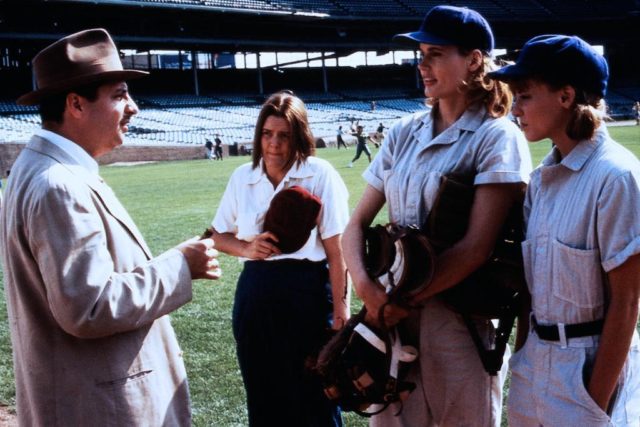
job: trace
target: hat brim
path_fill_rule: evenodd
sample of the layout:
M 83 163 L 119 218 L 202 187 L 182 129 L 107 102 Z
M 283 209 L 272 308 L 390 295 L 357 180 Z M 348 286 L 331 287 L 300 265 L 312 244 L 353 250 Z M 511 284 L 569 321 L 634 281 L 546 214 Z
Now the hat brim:
M 503 81 L 507 82 L 512 81 L 522 80 L 532 76 L 533 73 L 529 70 L 521 66 L 517 64 L 508 65 L 503 67 L 498 70 L 487 73 L 487 76 L 492 79 Z
M 430 33 L 422 31 L 413 32 L 398 34 L 392 37 L 392 41 L 399 44 L 406 45 L 415 46 L 416 44 L 425 43 L 436 45 L 455 45 L 455 43 L 451 40 L 436 36 Z
M 81 76 L 58 82 L 56 84 L 32 91 L 21 96 L 16 100 L 16 104 L 21 105 L 38 105 L 44 99 L 49 96 L 57 94 L 88 84 L 96 83 L 102 81 L 120 81 L 136 79 L 150 74 L 146 71 L 134 70 L 119 70 L 117 71 L 111 71 L 95 74 L 85 76 Z

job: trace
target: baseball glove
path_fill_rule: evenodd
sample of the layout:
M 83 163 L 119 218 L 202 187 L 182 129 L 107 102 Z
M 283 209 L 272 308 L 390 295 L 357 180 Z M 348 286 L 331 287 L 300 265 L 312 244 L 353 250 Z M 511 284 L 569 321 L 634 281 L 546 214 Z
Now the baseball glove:
M 365 246 L 364 250 L 365 266 L 370 277 L 379 284 L 386 288 L 390 303 L 409 307 L 411 298 L 421 292 L 430 282 L 433 276 L 435 261 L 435 252 L 429 241 L 416 226 L 401 226 L 391 223 L 386 225 L 376 225 L 365 230 L 364 239 Z
M 486 372 L 494 376 L 500 371 L 510 332 L 528 294 L 524 274 L 520 244 L 524 236 L 522 204 L 517 202 L 511 209 L 498 238 L 492 254 L 486 263 L 459 284 L 441 293 L 440 298 L 454 310 L 460 314 L 470 334 Z M 422 230 L 433 245 L 437 253 L 453 245 L 465 235 L 467 228 L 475 191 L 472 177 L 451 175 L 443 177 L 434 205 Z M 486 348 L 473 320 L 478 319 L 498 319 L 494 345 L 490 348 Z
M 459 284 L 441 294 L 441 298 L 456 311 L 475 317 L 496 319 L 518 311 L 520 295 L 527 291 L 524 275 L 520 244 L 524 236 L 522 203 L 512 207 L 502 228 L 491 256 L 488 261 L 470 276 Z M 422 230 L 437 253 L 453 245 L 465 235 L 467 229 L 475 190 L 471 178 L 461 176 L 452 175 L 443 177 L 432 209 Z

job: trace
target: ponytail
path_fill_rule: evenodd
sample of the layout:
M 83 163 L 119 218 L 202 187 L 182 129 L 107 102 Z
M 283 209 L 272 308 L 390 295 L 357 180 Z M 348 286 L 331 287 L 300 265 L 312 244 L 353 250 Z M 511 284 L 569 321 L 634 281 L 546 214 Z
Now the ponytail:
M 596 129 L 600 126 L 605 115 L 605 104 L 603 99 L 598 96 L 583 94 L 579 95 L 576 91 L 576 101 L 571 115 L 567 124 L 566 131 L 567 136 L 576 141 L 588 140 L 594 136 Z

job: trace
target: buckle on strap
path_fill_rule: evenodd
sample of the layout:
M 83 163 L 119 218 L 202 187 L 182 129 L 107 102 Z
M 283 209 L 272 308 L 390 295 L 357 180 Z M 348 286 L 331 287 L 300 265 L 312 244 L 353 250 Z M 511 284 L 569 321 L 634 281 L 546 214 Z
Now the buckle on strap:
M 604 319 L 574 324 L 568 324 L 560 323 L 552 325 L 540 325 L 533 314 L 531 317 L 533 328 L 539 338 L 548 341 L 559 341 L 562 347 L 566 349 L 567 345 L 568 339 L 589 336 L 599 335 L 602 331 L 604 323 Z

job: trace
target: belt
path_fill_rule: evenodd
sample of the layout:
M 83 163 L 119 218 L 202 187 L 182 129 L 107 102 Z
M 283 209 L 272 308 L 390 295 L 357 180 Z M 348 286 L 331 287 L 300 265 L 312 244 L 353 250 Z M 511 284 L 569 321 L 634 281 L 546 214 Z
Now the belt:
M 575 338 L 588 336 L 599 335 L 602 331 L 604 323 L 604 319 L 574 324 L 567 324 L 539 325 L 536 319 L 533 315 L 531 317 L 534 330 L 540 339 L 550 341 L 560 341 L 566 347 L 566 339 Z

